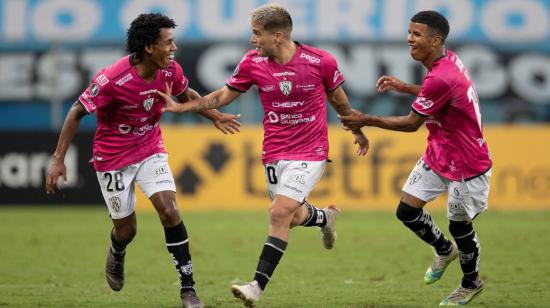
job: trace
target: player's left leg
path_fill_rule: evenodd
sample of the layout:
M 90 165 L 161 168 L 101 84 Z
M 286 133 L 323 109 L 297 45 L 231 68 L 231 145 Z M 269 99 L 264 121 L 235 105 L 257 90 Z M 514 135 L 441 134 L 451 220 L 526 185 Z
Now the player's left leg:
M 246 307 L 254 307 L 270 280 L 275 270 L 287 247 L 290 229 L 290 225 L 295 212 L 300 207 L 300 202 L 283 195 L 276 195 L 269 210 L 270 216 L 270 221 L 269 234 L 260 255 L 253 281 L 244 285 L 234 285 L 230 288 L 236 298 L 240 298 Z
M 489 190 L 489 182 L 490 172 L 470 181 L 456 182 L 451 183 L 449 189 L 448 216 L 450 220 L 449 230 L 455 240 L 458 247 L 461 267 L 463 274 L 462 280 L 458 288 L 442 301 L 440 305 L 449 305 L 466 304 L 476 295 L 483 290 L 485 285 L 479 275 L 480 255 L 481 248 L 479 240 L 473 226 L 472 221 L 477 215 L 486 210 Z
M 320 228 L 322 242 L 326 249 L 333 249 L 337 236 L 335 225 L 336 218 L 340 211 L 336 206 L 332 205 L 322 209 L 317 208 L 307 200 L 305 200 L 297 211 L 293 218 L 291 226 L 292 227 L 298 226 L 311 227 L 315 226 Z
M 325 161 L 315 161 L 311 162 L 301 161 L 280 160 L 266 165 L 265 172 L 269 195 L 272 201 L 269 211 L 270 215 L 270 225 L 268 237 L 263 247 L 256 270 L 253 281 L 244 285 L 232 285 L 231 290 L 236 297 L 240 298 L 247 307 L 253 307 L 259 299 L 286 249 L 291 226 L 297 217 L 302 221 L 307 218 L 307 210 L 301 205 L 319 180 L 324 170 Z M 316 210 L 315 215 L 320 214 Z M 325 216 L 323 211 L 320 215 Z
M 191 257 L 189 249 L 189 240 L 186 228 L 181 218 L 176 204 L 175 191 L 176 189 L 173 176 L 167 162 L 167 154 L 157 154 L 145 161 L 138 173 L 136 177 L 136 181 L 140 186 L 143 191 L 150 199 L 158 214 L 164 230 L 167 248 L 173 260 L 177 272 L 180 278 L 180 295 L 184 307 L 195 308 L 202 308 L 203 306 L 195 291 L 194 286 L 193 274 Z

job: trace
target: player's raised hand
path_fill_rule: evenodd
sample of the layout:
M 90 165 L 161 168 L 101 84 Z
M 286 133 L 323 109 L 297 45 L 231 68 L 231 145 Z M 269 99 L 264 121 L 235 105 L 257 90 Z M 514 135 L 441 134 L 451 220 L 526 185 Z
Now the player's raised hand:
M 60 190 L 58 184 L 58 180 L 61 175 L 65 184 L 67 183 L 66 168 L 64 162 L 59 160 L 53 159 L 49 167 L 47 172 L 46 183 L 46 194 L 52 194 Z
M 404 86 L 405 88 L 405 83 L 398 79 L 398 78 L 391 76 L 384 75 L 379 78 L 376 85 L 377 91 L 381 93 L 388 91 L 392 91 L 403 92 Z
M 171 83 L 166 82 L 165 85 L 165 92 L 159 91 L 155 92 L 166 102 L 166 106 L 161 110 L 164 112 L 185 112 L 189 110 L 185 110 L 184 105 L 179 103 L 174 100 L 171 94 L 172 92 L 172 87 L 173 83 L 169 82 Z
M 240 132 L 240 122 L 237 120 L 240 118 L 240 114 L 235 115 L 235 114 L 224 113 L 220 113 L 222 114 L 217 118 L 213 120 L 214 125 L 223 133 L 225 134 L 229 133 L 233 134 L 237 132 Z
M 366 115 L 363 113 L 355 109 L 352 109 L 350 114 L 348 115 L 338 115 L 338 117 L 342 123 L 345 130 L 358 130 L 362 127 L 366 125 L 365 120 L 366 122 Z

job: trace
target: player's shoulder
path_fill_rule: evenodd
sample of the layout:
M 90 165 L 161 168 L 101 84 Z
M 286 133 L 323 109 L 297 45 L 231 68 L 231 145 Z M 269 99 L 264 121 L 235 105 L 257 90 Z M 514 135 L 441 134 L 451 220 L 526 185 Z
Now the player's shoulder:
M 328 52 L 322 49 L 318 48 L 302 43 L 298 43 L 299 45 L 299 58 L 301 61 L 305 61 L 311 64 L 321 64 L 321 63 L 334 60 L 334 57 Z
M 268 63 L 268 57 L 264 57 L 260 56 L 256 50 L 249 50 L 243 57 L 241 61 L 241 63 L 249 63 L 253 65 L 255 64 L 258 65 Z
M 124 82 L 129 78 L 126 75 L 130 74 L 131 64 L 131 58 L 130 60 L 131 55 L 127 55 L 119 59 L 111 65 L 106 67 L 99 72 L 94 79 L 97 82 L 102 86 L 106 85 L 112 81 L 118 84 L 121 79 L 125 79 Z
M 172 60 L 169 66 L 160 70 L 166 77 L 173 77 L 183 73 L 183 70 L 181 66 L 177 61 L 173 60 Z

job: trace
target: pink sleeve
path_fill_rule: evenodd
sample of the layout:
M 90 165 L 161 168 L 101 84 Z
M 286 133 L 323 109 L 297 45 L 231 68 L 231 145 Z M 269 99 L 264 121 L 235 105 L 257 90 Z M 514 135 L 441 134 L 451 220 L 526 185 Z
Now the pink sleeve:
M 423 115 L 432 115 L 445 105 L 449 100 L 451 95 L 449 87 L 445 81 L 438 77 L 434 76 L 427 76 L 424 81 L 421 90 L 419 94 L 413 103 L 412 108 L 417 112 Z
M 93 113 L 96 109 L 107 105 L 112 101 L 112 97 L 110 94 L 111 81 L 105 76 L 103 69 L 93 78 L 91 83 L 81 95 L 80 94 L 79 100 L 84 107 L 88 113 Z
M 172 91 L 173 96 L 178 96 L 187 90 L 188 84 L 189 82 L 186 76 L 185 76 L 181 67 L 177 62 L 173 61 L 174 67 L 173 74 L 167 78 L 169 81 L 173 82 Z
M 251 70 L 250 59 L 249 54 L 246 54 L 237 66 L 234 71 L 232 75 L 226 80 L 226 84 L 230 87 L 238 91 L 245 92 L 250 88 L 253 84 L 250 71 Z
M 322 77 L 325 90 L 329 92 L 333 91 L 346 80 L 343 75 L 339 70 L 338 65 L 335 58 L 329 53 L 325 53 L 322 64 Z

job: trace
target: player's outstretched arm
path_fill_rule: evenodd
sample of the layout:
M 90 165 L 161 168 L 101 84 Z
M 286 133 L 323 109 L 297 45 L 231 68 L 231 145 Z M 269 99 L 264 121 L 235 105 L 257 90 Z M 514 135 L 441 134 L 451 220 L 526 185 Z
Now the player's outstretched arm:
M 331 105 L 338 114 L 339 115 L 349 115 L 352 110 L 347 96 L 344 90 L 339 86 L 333 91 L 327 93 L 327 97 Z M 367 137 L 363 133 L 360 127 L 355 129 L 351 130 L 354 135 L 355 139 L 355 144 L 358 144 L 357 155 L 364 156 L 368 152 L 369 146 L 369 141 Z
M 198 113 L 212 121 L 216 128 L 225 134 L 231 133 L 232 134 L 240 132 L 240 123 L 238 119 L 241 115 L 237 115 L 228 113 L 223 113 L 215 109 L 205 110 Z M 192 100 L 201 98 L 200 94 L 193 89 L 188 87 L 187 90 L 177 97 L 180 103 L 185 103 Z
M 171 96 L 171 85 L 166 84 L 167 91 L 164 93 L 158 90 L 158 94 L 165 100 L 167 104 L 163 111 L 166 112 L 178 112 L 182 113 L 191 111 L 196 112 L 200 112 L 206 110 L 219 108 L 228 104 L 240 96 L 241 93 L 230 89 L 226 86 L 215 91 L 203 97 L 192 100 L 183 104 L 177 104 Z
M 421 87 L 420 85 L 408 84 L 393 76 L 384 75 L 379 78 L 376 85 L 377 91 L 381 93 L 388 91 L 395 91 L 400 93 L 409 94 L 416 96 L 419 94 Z
M 88 114 L 79 101 L 76 101 L 69 110 L 62 128 L 56 149 L 47 172 L 46 183 L 46 194 L 54 193 L 59 190 L 58 181 L 59 177 L 62 177 L 64 182 L 67 183 L 66 168 L 64 162 L 65 156 L 70 144 L 71 143 L 78 128 L 82 117 Z
M 338 115 L 343 125 L 345 130 L 355 130 L 364 126 L 373 126 L 385 129 L 398 131 L 409 132 L 417 131 L 420 126 L 424 123 L 426 117 L 420 115 L 413 111 L 411 111 L 407 116 L 396 116 L 384 117 L 371 115 L 363 113 L 357 110 L 353 109 L 349 115 Z

